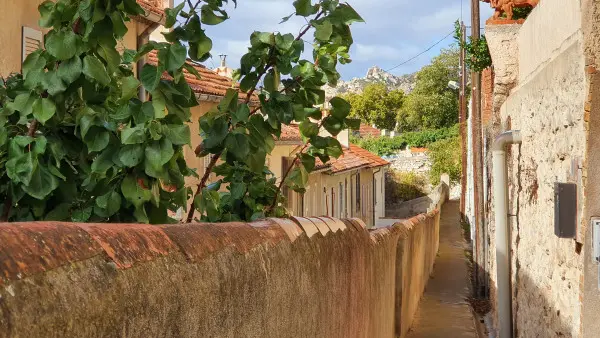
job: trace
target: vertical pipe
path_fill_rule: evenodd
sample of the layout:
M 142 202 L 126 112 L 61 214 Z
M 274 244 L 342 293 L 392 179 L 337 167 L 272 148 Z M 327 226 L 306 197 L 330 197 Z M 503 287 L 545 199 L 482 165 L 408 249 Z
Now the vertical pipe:
M 508 215 L 508 198 L 507 185 L 508 179 L 507 174 L 506 153 L 505 146 L 509 144 L 519 144 L 523 141 L 519 130 L 505 132 L 497 137 L 492 147 L 493 174 L 493 188 L 496 234 L 496 251 L 498 319 L 500 332 L 498 338 L 512 338 L 512 306 L 511 301 L 512 297 L 510 267 L 510 255 Z
M 466 200 L 467 180 L 467 147 L 466 124 L 467 117 L 466 90 L 467 78 L 465 60 L 465 50 L 464 45 L 466 37 L 466 28 L 463 22 L 461 22 L 460 65 L 460 78 L 459 101 L 459 130 L 461 141 L 461 187 L 460 210 L 462 220 L 465 221 Z

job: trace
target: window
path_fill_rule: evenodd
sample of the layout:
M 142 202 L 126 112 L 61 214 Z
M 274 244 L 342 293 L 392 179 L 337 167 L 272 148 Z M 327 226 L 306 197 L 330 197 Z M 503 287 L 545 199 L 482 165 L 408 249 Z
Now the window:
M 343 189 L 343 185 L 340 181 L 339 186 L 338 194 L 339 198 L 339 206 L 338 217 L 341 218 L 345 216 L 343 214 L 344 210 L 344 200 Z
M 24 26 L 22 29 L 22 61 L 24 61 L 28 55 L 32 53 L 38 49 L 43 47 L 43 33 L 38 30 Z
M 357 173 L 356 178 L 356 208 L 357 214 L 361 209 L 361 196 L 360 177 L 360 173 Z

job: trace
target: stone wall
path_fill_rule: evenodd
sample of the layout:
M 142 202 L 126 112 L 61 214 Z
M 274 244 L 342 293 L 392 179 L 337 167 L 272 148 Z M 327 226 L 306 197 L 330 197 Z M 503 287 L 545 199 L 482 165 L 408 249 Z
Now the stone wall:
M 409 151 L 401 151 L 392 158 L 388 160 L 391 162 L 391 169 L 402 172 L 410 172 L 420 174 L 426 174 L 430 171 L 431 165 L 431 161 L 427 153 L 410 154 Z
M 554 235 L 554 182 L 573 182 L 579 185 L 578 221 L 583 225 L 583 207 L 586 202 L 582 180 L 582 171 L 585 155 L 586 130 L 584 118 L 584 106 L 587 96 L 587 88 L 579 1 L 543 0 L 520 28 L 516 25 L 488 26 L 486 31 L 496 73 L 494 95 L 495 124 L 486 130 L 485 137 L 490 144 L 498 133 L 505 130 L 520 130 L 524 140 L 521 146 L 509 146 L 507 155 L 509 167 L 509 222 L 511 231 L 514 337 L 581 337 L 581 306 L 583 267 L 582 245 L 584 236 L 582 230 L 576 239 L 560 239 Z M 496 295 L 495 230 L 492 206 L 487 210 L 488 250 L 486 260 L 483 264 L 491 279 L 491 297 L 494 304 Z M 515 86 L 507 91 L 498 87 L 501 74 L 505 75 L 504 88 L 511 87 L 510 81 L 515 81 Z M 505 61 L 515 56 L 515 51 L 518 56 L 513 63 Z M 488 173 L 492 164 L 488 162 Z M 515 74 L 515 64 L 519 70 Z
M 362 221 L 319 218 L 271 219 L 252 223 L 196 224 L 155 226 L 128 224 L 18 223 L 0 224 L 0 337 L 305 337 L 402 337 L 406 335 L 432 269 L 439 243 L 439 209 L 386 228 L 368 231 Z

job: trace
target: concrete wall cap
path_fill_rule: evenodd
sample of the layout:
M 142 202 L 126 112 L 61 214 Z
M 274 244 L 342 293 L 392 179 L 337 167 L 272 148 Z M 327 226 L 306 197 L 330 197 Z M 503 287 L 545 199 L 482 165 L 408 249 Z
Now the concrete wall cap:
M 294 216 L 290 218 L 303 229 L 308 238 L 312 238 L 315 234 L 319 232 L 318 228 L 316 226 L 313 222 L 306 218 Z
M 322 220 L 316 217 L 310 217 L 309 220 L 313 222 L 319 231 L 323 236 L 326 236 L 330 231 L 330 229 L 328 225 Z
M 274 218 L 270 218 L 269 220 L 278 224 L 285 232 L 292 243 L 300 236 L 304 233 L 304 232 L 301 227 L 297 225 L 294 221 L 290 219 Z

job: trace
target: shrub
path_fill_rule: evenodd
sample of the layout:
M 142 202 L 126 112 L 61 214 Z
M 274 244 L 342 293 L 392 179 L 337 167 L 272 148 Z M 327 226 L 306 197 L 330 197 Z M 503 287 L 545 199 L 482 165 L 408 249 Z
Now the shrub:
M 437 141 L 458 136 L 458 123 L 454 126 L 449 128 L 444 128 L 433 130 L 427 130 L 416 132 L 408 132 L 392 138 L 383 136 L 374 138 L 356 139 L 353 141 L 361 147 L 380 156 L 388 156 L 396 153 L 400 150 L 404 149 L 408 146 L 413 147 L 427 147 Z
M 389 171 L 386 178 L 387 182 L 386 193 L 386 201 L 390 204 L 414 199 L 428 195 L 427 194 L 429 184 L 426 176 L 425 175 L 409 172 Z
M 454 137 L 438 141 L 430 145 L 429 150 L 430 150 L 429 154 L 432 162 L 432 166 L 430 172 L 430 179 L 432 184 L 435 185 L 439 184 L 440 180 L 440 175 L 444 173 L 449 174 L 451 182 L 459 182 L 461 175 L 461 153 L 460 138 L 457 136 Z

